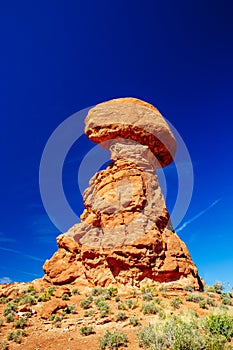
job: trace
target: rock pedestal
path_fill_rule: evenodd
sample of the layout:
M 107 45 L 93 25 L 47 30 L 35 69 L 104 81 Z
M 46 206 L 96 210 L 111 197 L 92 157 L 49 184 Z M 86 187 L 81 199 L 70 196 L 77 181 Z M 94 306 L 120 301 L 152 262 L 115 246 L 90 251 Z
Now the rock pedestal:
M 185 285 L 190 285 L 200 291 L 203 287 L 196 268 L 185 245 L 173 230 L 156 174 L 156 169 L 172 163 L 176 148 L 175 140 L 166 122 L 156 108 L 140 100 L 128 98 L 109 101 L 98 105 L 89 111 L 86 121 L 85 132 L 90 139 L 109 149 L 112 162 L 106 169 L 95 174 L 90 181 L 90 186 L 83 194 L 85 209 L 81 217 L 82 222 L 73 226 L 67 233 L 60 235 L 57 239 L 59 249 L 50 260 L 45 263 L 44 268 L 46 280 L 55 284 L 75 283 L 92 286 L 98 285 L 103 286 L 115 284 L 138 286 L 144 283 L 150 284 L 163 282 L 174 288 L 181 288 Z

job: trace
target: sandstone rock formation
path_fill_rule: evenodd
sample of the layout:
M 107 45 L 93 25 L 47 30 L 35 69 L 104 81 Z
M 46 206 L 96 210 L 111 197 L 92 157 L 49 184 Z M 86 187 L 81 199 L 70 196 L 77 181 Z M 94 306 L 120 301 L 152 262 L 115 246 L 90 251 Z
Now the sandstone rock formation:
M 202 290 L 202 283 L 198 275 L 197 269 L 193 262 L 185 245 L 173 231 L 165 203 L 156 174 L 156 169 L 167 165 L 172 162 L 176 149 L 175 140 L 166 122 L 156 108 L 145 102 L 131 98 L 124 98 L 101 103 L 89 111 L 85 121 L 86 125 L 85 132 L 90 139 L 109 149 L 112 162 L 106 169 L 97 173 L 90 181 L 90 187 L 83 193 L 85 209 L 81 217 L 82 222 L 73 226 L 69 231 L 57 238 L 59 249 L 50 260 L 44 264 L 45 280 L 57 284 L 63 284 L 72 282 L 84 285 L 102 285 L 117 284 L 139 286 L 143 283 L 164 282 L 175 288 L 180 288 L 186 284 L 192 285 L 196 290 Z

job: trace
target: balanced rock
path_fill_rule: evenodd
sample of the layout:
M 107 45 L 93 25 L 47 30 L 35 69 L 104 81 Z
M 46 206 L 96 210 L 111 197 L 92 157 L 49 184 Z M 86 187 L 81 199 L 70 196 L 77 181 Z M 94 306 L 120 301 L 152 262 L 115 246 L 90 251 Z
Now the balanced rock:
M 156 108 L 145 102 L 131 98 L 123 98 L 102 103 L 91 109 L 86 118 L 86 135 L 92 140 L 109 150 L 112 162 L 106 169 L 95 174 L 90 181 L 89 187 L 83 194 L 85 209 L 81 217 L 82 222 L 73 226 L 64 234 L 57 238 L 59 249 L 50 260 L 44 264 L 45 280 L 57 284 L 63 284 L 72 282 L 87 286 L 116 284 L 138 286 L 144 283 L 164 282 L 175 288 L 181 288 L 186 284 L 191 285 L 197 290 L 201 290 L 203 286 L 197 270 L 185 245 L 173 230 L 156 174 L 156 169 L 170 164 L 174 157 L 176 149 L 176 142 L 168 125 Z

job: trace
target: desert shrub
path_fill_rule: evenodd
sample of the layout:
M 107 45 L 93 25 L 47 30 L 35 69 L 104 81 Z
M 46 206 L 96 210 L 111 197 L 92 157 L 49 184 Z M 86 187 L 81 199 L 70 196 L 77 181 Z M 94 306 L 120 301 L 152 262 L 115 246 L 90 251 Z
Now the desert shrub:
M 145 301 L 151 301 L 153 298 L 153 294 L 150 292 L 146 292 L 142 294 L 142 299 Z
M 68 294 L 66 293 L 65 292 L 62 296 L 62 300 L 69 300 L 70 298 Z
M 76 306 L 74 305 L 67 305 L 63 310 L 65 314 L 75 314 L 77 311 Z
M 14 321 L 15 313 L 13 312 L 9 312 L 11 313 L 8 313 L 5 317 L 6 322 L 9 323 Z
M 109 287 L 107 290 L 107 291 L 110 296 L 111 297 L 115 297 L 118 293 L 118 289 L 115 287 Z
M 164 320 L 166 317 L 166 313 L 162 310 L 160 310 L 158 314 L 159 318 Z
M 54 287 L 49 287 L 48 292 L 49 295 L 52 296 L 54 295 L 54 292 L 56 288 Z
M 27 324 L 26 319 L 23 317 L 22 317 L 18 319 L 14 322 L 14 327 L 17 328 L 24 329 Z
M 108 330 L 107 330 L 102 338 L 99 338 L 100 349 L 103 350 L 107 348 L 110 349 L 117 349 L 121 346 L 126 346 L 128 342 L 127 334 L 126 336 L 123 332 L 119 332 L 115 330 L 112 332 L 111 332 Z
M 8 303 L 4 310 L 4 316 L 7 316 L 8 314 L 16 311 L 18 306 L 17 305 L 17 304 Z
M 139 319 L 138 317 L 134 316 L 132 317 L 130 317 L 129 321 L 131 325 L 135 326 L 134 327 L 139 325 L 140 324 Z
M 61 317 L 59 315 L 53 314 L 49 317 L 49 321 L 52 321 L 53 325 L 55 325 L 55 327 L 60 328 L 61 326 Z
M 210 297 L 209 296 L 206 300 L 207 304 L 212 307 L 215 307 L 216 305 L 216 303 L 214 299 Z
M 222 293 L 224 289 L 224 285 L 220 282 L 217 282 L 211 286 L 208 286 L 206 289 L 207 292 L 217 293 L 220 294 Z
M 185 291 L 189 292 L 193 292 L 194 291 L 194 287 L 190 285 L 186 285 L 184 288 Z
M 117 295 L 115 298 L 115 301 L 118 302 L 122 299 L 119 298 L 121 297 Z
M 219 310 L 224 312 L 228 312 L 229 311 L 229 307 L 226 305 L 221 304 L 219 307 Z
M 91 304 L 93 300 L 94 299 L 90 296 L 88 296 L 88 297 L 80 302 L 80 306 L 84 309 L 86 309 L 90 308 Z
M 148 348 L 152 350 L 166 350 L 167 348 L 167 343 L 163 333 L 159 328 L 154 326 L 150 324 L 149 326 L 142 329 L 138 334 L 138 338 L 139 346 L 144 348 Z
M 132 298 L 136 298 L 137 294 L 135 290 L 134 290 L 130 292 L 130 294 Z
M 162 299 L 158 297 L 155 297 L 153 300 L 154 302 L 160 305 L 162 305 Z
M 223 306 L 224 305 L 231 305 L 232 301 L 230 295 L 227 293 L 223 293 L 222 295 L 221 293 L 221 298 Z
M 178 297 L 174 297 L 171 301 L 171 306 L 175 309 L 179 309 L 181 304 L 182 304 L 182 300 Z
M 80 334 L 83 335 L 87 336 L 91 334 L 95 333 L 93 328 L 92 326 L 84 325 L 80 327 Z
M 4 322 L 3 319 L 0 319 L 0 328 L 2 326 Z
M 29 286 L 28 289 L 22 291 L 23 294 L 28 294 L 35 295 L 36 293 L 35 287 L 33 286 Z
M 208 309 L 208 305 L 207 300 L 200 300 L 199 303 L 200 308 L 204 309 Z
M 78 289 L 76 288 L 75 287 L 72 291 L 72 294 L 75 295 L 79 295 L 80 293 Z
M 120 312 L 116 315 L 115 320 L 118 321 L 123 321 L 127 319 L 127 317 L 125 313 L 124 312 Z
M 233 335 L 233 316 L 226 313 L 219 313 L 215 314 L 211 314 L 207 316 L 206 317 L 204 322 L 205 324 L 206 330 L 207 328 L 210 332 L 210 333 L 224 336 L 227 340 L 231 340 L 231 339 Z
M 154 295 L 155 291 L 155 287 L 154 286 L 146 285 L 147 286 L 142 286 L 141 289 L 142 294 L 146 293 L 150 293 Z
M 186 297 L 186 301 L 190 301 L 193 302 L 198 303 L 202 300 L 204 300 L 204 297 L 201 295 L 197 293 L 189 293 Z
M 94 299 L 94 302 L 97 307 L 98 305 L 98 304 L 106 300 L 102 297 L 97 297 L 99 298 Z
M 98 296 L 104 293 L 105 289 L 101 287 L 95 287 L 94 289 L 93 287 L 91 294 L 94 296 Z
M 160 309 L 157 304 L 153 301 L 149 301 L 151 302 L 146 302 L 142 304 L 141 310 L 145 315 L 148 314 L 157 314 L 160 310 Z
M 84 315 L 84 317 L 88 317 L 93 315 L 95 312 L 95 310 L 93 309 L 88 309 L 90 310 L 85 310 Z
M 45 291 L 43 294 L 38 297 L 38 302 L 46 302 L 50 300 L 51 298 L 51 297 L 48 292 Z
M 21 330 L 16 330 L 18 331 L 12 332 L 12 331 L 8 333 L 7 338 L 7 340 L 11 340 L 17 343 L 18 344 L 20 344 L 22 340 L 22 337 L 26 337 L 27 335 L 25 331 Z
M 3 350 L 8 350 L 9 349 L 8 344 L 6 340 L 4 340 L 0 342 L 0 349 Z
M 135 301 L 131 299 L 126 299 L 125 302 L 128 308 L 130 309 L 134 309 L 136 304 L 135 305 Z
M 9 301 L 8 298 L 4 297 L 2 297 L 1 296 L 0 301 L 1 304 L 5 304 Z
M 12 332 L 9 332 L 7 336 L 7 340 L 11 341 L 12 340 L 14 339 L 14 332 L 10 331 Z
M 23 296 L 23 297 L 19 299 L 19 305 L 30 304 L 28 305 L 33 305 L 37 304 L 37 299 L 36 301 L 35 296 L 31 295 L 27 295 Z
M 167 287 L 163 285 L 159 288 L 159 291 L 163 293 L 167 293 Z
M 108 315 L 110 311 L 110 308 L 106 301 L 102 301 L 100 302 L 99 302 L 97 306 L 99 310 L 101 318 L 102 317 L 104 317 Z
M 230 350 L 230 348 L 228 347 L 226 348 L 225 346 L 227 342 L 226 338 L 224 336 L 220 335 L 207 335 L 206 338 L 206 345 L 205 350 Z
M 141 347 L 148 348 L 152 350 L 164 350 L 168 349 L 175 350 L 196 350 L 205 349 L 205 337 L 196 326 L 196 325 L 190 322 L 183 322 L 179 317 L 173 316 L 168 320 L 162 323 L 158 323 L 154 325 L 150 325 L 144 328 L 139 332 L 138 337 L 139 344 Z
M 126 308 L 125 304 L 121 301 L 120 300 L 117 304 L 117 309 L 120 310 L 126 310 Z

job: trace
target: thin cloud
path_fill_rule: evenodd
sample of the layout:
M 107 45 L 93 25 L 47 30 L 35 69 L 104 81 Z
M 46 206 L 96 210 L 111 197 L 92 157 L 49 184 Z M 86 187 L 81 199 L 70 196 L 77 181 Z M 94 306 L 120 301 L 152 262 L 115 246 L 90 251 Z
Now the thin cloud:
M 0 247 L 0 250 L 12 253 L 17 254 L 29 259 L 36 261 L 44 262 L 44 260 L 40 258 L 30 255 L 29 255 L 17 250 L 3 247 Z
M 7 237 L 6 236 L 3 232 L 0 232 L 0 243 L 4 243 L 11 242 L 9 243 L 15 242 L 15 240 L 11 238 Z
M 11 279 L 8 277 L 1 277 L 0 280 L 0 284 L 8 284 L 13 283 Z
M 203 215 L 208 211 L 214 206 L 220 202 L 221 200 L 221 198 L 218 199 L 213 202 L 206 208 L 201 211 L 193 217 L 185 222 L 177 229 L 176 228 L 176 232 L 179 232 L 186 228 L 186 227 L 194 221 L 198 219 L 199 217 Z

